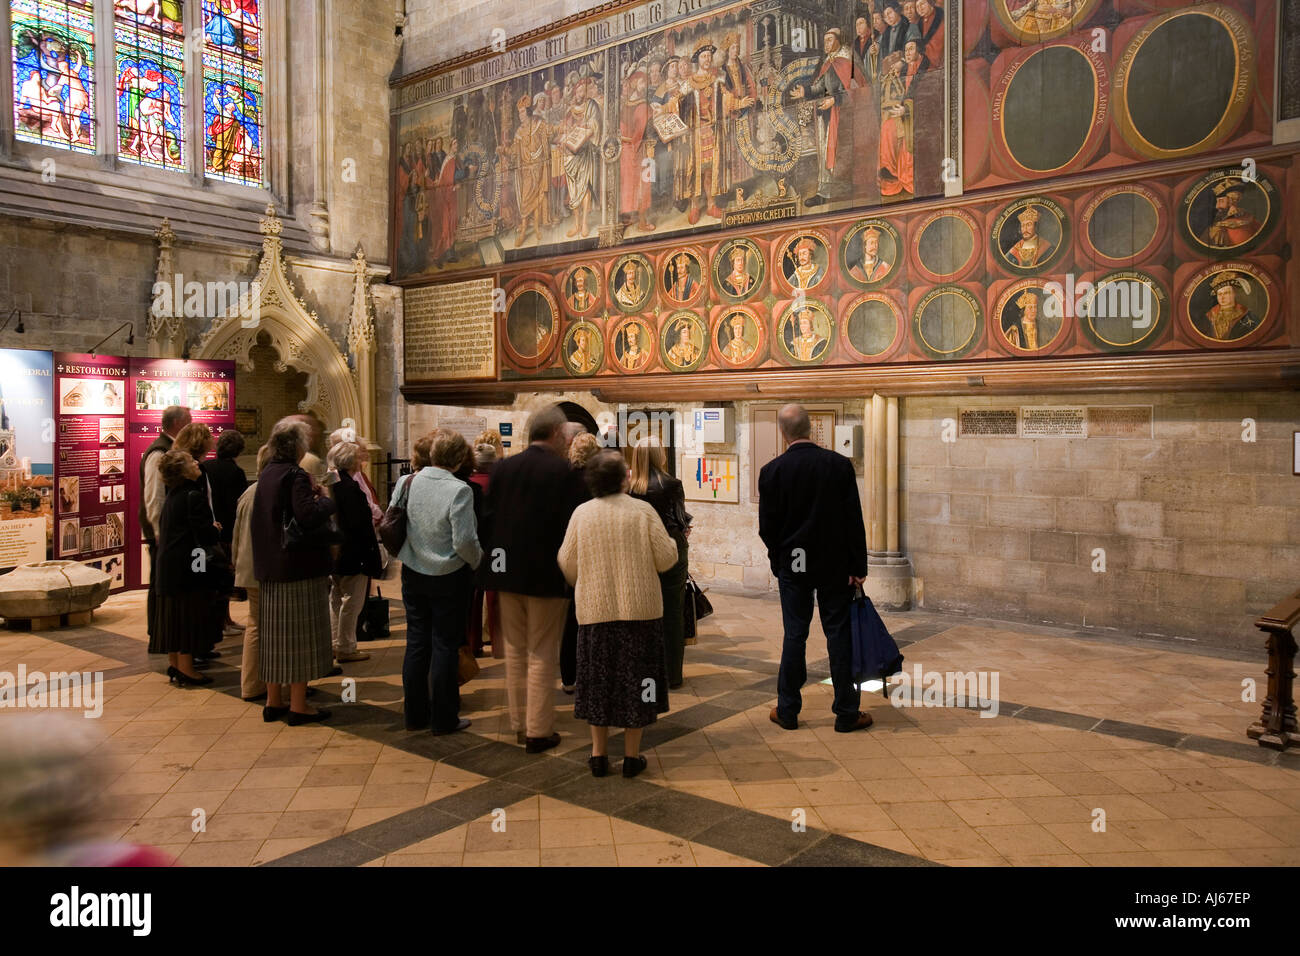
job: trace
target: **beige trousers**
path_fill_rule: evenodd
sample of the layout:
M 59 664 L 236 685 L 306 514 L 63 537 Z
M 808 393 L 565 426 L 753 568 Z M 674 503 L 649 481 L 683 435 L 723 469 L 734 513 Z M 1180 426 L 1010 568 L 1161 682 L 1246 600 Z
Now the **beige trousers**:
M 357 622 L 367 596 L 369 577 L 363 574 L 342 576 L 331 575 L 330 608 L 333 650 L 335 655 L 354 653 L 358 650 L 356 635 Z
M 241 696 L 245 698 L 256 697 L 266 692 L 266 685 L 260 678 L 260 635 L 259 624 L 260 602 L 260 587 L 246 587 L 248 598 L 248 618 L 243 636 L 243 646 L 241 666 Z
M 547 738 L 554 732 L 555 716 L 554 698 L 556 687 L 559 650 L 569 601 L 565 598 L 537 597 L 499 591 L 500 627 L 505 644 L 506 684 L 511 724 L 516 733 L 522 730 L 531 738 Z

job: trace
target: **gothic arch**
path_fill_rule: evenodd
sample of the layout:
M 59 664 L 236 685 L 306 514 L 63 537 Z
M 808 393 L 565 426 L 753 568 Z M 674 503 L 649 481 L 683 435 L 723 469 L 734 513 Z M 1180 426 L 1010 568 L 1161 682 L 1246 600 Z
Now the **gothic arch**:
M 205 359 L 232 359 L 251 372 L 254 367 L 250 352 L 258 343 L 259 334 L 265 331 L 279 356 L 276 371 L 283 371 L 290 366 L 307 375 L 307 398 L 298 406 L 301 412 L 312 412 L 334 428 L 349 418 L 361 428 L 363 410 L 357 384 L 344 356 L 298 296 L 283 261 L 280 236 L 281 222 L 270 207 L 262 220 L 263 254 L 251 294 L 239 303 L 238 313 L 220 317 L 200 341 L 194 357 Z

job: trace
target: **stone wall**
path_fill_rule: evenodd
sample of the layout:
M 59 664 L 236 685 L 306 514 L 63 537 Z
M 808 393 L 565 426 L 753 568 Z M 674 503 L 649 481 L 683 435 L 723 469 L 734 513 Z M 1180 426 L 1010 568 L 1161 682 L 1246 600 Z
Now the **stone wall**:
M 717 585 L 761 592 L 775 590 L 776 583 L 769 570 L 766 551 L 758 535 L 758 504 L 750 499 L 750 429 L 755 403 L 737 401 L 734 406 L 735 442 L 728 444 L 708 444 L 706 452 L 735 454 L 739 457 L 740 499 L 739 504 L 687 501 L 687 509 L 694 518 L 690 547 L 690 573 L 703 585 Z M 558 401 L 571 401 L 586 408 L 599 421 L 602 413 L 617 417 L 619 407 L 598 402 L 587 392 L 520 396 L 511 407 L 473 408 L 423 405 L 410 405 L 407 433 L 413 439 L 448 418 L 485 417 L 489 428 L 508 421 L 515 426 L 511 454 L 526 446 L 527 417 L 533 411 Z M 630 406 L 629 410 L 640 408 L 666 409 L 679 413 L 681 421 L 690 422 L 690 414 L 701 403 L 656 403 Z M 862 425 L 862 401 L 845 401 L 839 424 Z M 862 458 L 855 461 L 862 490 Z M 780 403 L 764 402 L 767 407 Z M 677 451 L 679 467 L 681 450 Z
M 901 401 L 901 543 L 914 564 L 921 606 L 999 617 L 1194 638 L 1218 644 L 1258 644 L 1253 619 L 1300 585 L 1300 479 L 1291 475 L 1291 434 L 1300 424 L 1300 397 L 1293 392 L 1251 393 L 1143 393 L 1078 396 L 1034 395 L 987 398 L 916 398 Z M 942 441 L 943 420 L 957 418 L 959 408 L 984 406 L 1144 404 L 1153 405 L 1154 439 L 1027 439 L 966 437 Z M 1247 417 L 1255 421 L 1255 442 L 1242 441 Z M 1097 548 L 1104 552 L 1105 571 L 1099 569 Z
M 590 0 L 536 0 L 523 4 L 504 3 L 499 0 L 407 0 L 407 23 L 405 27 L 401 69 L 402 74 L 412 73 L 467 52 L 490 46 L 494 29 L 503 29 L 507 39 L 533 29 L 591 9 L 598 5 Z

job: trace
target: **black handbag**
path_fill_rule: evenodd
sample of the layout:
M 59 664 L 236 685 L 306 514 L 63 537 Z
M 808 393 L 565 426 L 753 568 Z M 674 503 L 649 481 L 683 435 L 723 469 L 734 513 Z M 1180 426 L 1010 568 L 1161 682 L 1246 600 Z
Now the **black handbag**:
M 714 613 L 714 608 L 702 589 L 698 585 L 692 577 L 688 575 L 686 586 L 688 600 L 694 608 L 696 620 L 701 620 Z
M 376 595 L 367 597 L 358 617 L 356 635 L 358 641 L 368 641 L 381 639 L 390 635 L 390 620 L 389 599 L 383 597 L 381 589 L 377 589 Z
M 282 550 L 289 551 L 328 548 L 341 542 L 342 537 L 332 516 L 317 529 L 309 530 L 303 528 L 294 515 L 291 501 L 292 485 L 300 468 L 289 472 L 289 479 L 285 484 L 282 511 L 282 527 L 281 544 Z

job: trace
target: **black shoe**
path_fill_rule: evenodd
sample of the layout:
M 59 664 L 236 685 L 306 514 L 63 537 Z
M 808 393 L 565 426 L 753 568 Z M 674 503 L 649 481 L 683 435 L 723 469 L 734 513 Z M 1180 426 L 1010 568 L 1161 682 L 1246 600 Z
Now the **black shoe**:
M 332 668 L 326 676 L 331 677 L 339 676 L 343 674 L 343 670 L 341 666 L 336 665 L 332 667 Z
M 622 775 L 626 778 L 633 778 L 646 769 L 647 765 L 647 759 L 643 756 L 625 757 L 622 766 Z
M 326 720 L 331 716 L 331 712 L 326 709 L 321 709 L 316 712 L 311 714 L 307 714 L 296 712 L 289 710 L 287 714 L 287 721 L 290 726 L 296 726 L 318 722 Z
M 169 682 L 181 686 L 202 686 L 211 684 L 213 679 L 206 676 L 193 676 L 186 674 L 173 666 L 169 666 L 167 672 Z
M 264 706 L 262 710 L 263 721 L 269 723 L 283 718 L 290 713 L 290 707 L 286 705 L 278 707 Z
M 684 681 L 678 681 L 674 683 L 670 682 L 668 686 L 670 690 L 678 690 L 682 688 L 684 684 Z
M 849 722 L 842 723 L 837 719 L 834 728 L 835 732 L 845 733 L 852 732 L 860 729 L 864 729 L 871 726 L 873 722 L 871 715 L 864 712 L 859 712 L 856 718 Z
M 588 763 L 593 776 L 598 778 L 607 776 L 608 770 L 608 757 L 604 755 L 589 757 Z
M 432 730 L 433 736 L 439 736 L 453 734 L 468 729 L 472 723 L 468 718 L 460 718 L 456 727 L 445 730 Z
M 793 731 L 797 729 L 798 725 L 797 718 L 788 722 L 779 716 L 778 709 L 774 707 L 769 714 L 769 719 L 774 723 L 779 725 L 784 729 Z
M 536 755 L 559 745 L 561 739 L 560 734 L 557 732 L 548 737 L 544 738 L 538 738 L 526 737 L 525 742 L 525 748 L 527 753 Z
M 265 700 L 267 698 L 267 694 L 265 691 L 260 694 L 249 697 L 244 697 L 241 699 L 245 702 L 257 702 Z

